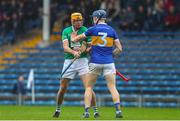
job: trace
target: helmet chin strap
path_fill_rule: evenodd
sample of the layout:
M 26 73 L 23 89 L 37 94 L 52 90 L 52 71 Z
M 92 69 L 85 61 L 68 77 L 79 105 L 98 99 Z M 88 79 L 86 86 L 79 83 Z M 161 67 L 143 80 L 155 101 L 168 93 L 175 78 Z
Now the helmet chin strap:
M 100 19 L 101 21 L 101 19 L 103 15 L 103 13 L 98 19 L 95 24 L 96 26 L 98 23 Z

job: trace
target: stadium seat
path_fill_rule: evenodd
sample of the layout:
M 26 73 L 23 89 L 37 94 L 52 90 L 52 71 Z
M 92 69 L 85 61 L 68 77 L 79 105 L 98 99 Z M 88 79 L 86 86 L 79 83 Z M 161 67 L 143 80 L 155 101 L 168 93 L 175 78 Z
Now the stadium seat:
M 139 106 L 150 107 L 178 107 L 179 105 L 178 101 L 179 97 L 180 87 L 179 89 L 180 83 L 180 72 L 179 67 L 180 69 L 179 61 L 180 63 L 179 54 L 180 50 L 179 39 L 173 39 L 170 41 L 164 38 L 149 38 L 151 39 L 143 38 L 130 38 L 124 37 L 122 40 L 124 47 L 123 53 L 118 57 L 115 60 L 117 70 L 127 77 L 132 79 L 128 82 L 124 82 L 118 75 L 116 83 L 118 91 L 120 92 L 121 98 L 122 106 L 135 107 Z M 6 96 L 10 98 L 13 96 L 10 92 L 12 88 L 12 84 L 16 83 L 17 78 L 19 73 L 24 73 L 27 80 L 30 69 L 33 68 L 35 73 L 34 75 L 35 79 L 36 105 L 55 105 L 55 100 L 56 94 L 59 88 L 60 81 L 59 80 L 63 65 L 64 57 L 62 46 L 60 42 L 55 42 L 47 47 L 43 48 L 36 47 L 30 48 L 23 48 L 24 51 L 15 53 L 17 63 L 7 64 L 8 68 L 0 70 L 0 96 Z M 70 82 L 67 93 L 65 97 L 64 105 L 83 105 L 84 88 L 82 82 L 79 78 L 76 78 Z M 113 105 L 111 96 L 106 86 L 106 82 L 103 76 L 100 76 L 97 81 L 94 90 L 97 96 L 97 100 L 102 101 L 102 102 L 97 104 L 109 106 Z M 0 101 L 0 104 L 16 104 L 10 99 L 6 101 Z M 32 104 L 29 98 L 25 103 L 28 105 Z M 31 90 L 28 90 L 27 96 L 30 97 L 31 95 Z M 25 58 L 19 58 L 25 55 Z M 173 48 L 168 47 L 173 45 Z M 9 58 L 10 60 L 13 58 Z

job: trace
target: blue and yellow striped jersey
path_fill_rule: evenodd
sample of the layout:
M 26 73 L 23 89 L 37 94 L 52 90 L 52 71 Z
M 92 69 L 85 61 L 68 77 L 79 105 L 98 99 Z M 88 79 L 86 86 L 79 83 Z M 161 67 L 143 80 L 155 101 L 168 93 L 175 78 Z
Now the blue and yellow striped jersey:
M 94 26 L 89 28 L 84 34 L 86 35 L 84 36 L 91 36 L 91 43 L 92 47 L 90 55 L 91 55 L 90 63 L 105 64 L 112 63 L 114 62 L 113 57 L 112 51 L 113 53 L 114 40 L 118 39 L 118 36 L 116 32 L 113 28 L 106 24 L 98 24 Z

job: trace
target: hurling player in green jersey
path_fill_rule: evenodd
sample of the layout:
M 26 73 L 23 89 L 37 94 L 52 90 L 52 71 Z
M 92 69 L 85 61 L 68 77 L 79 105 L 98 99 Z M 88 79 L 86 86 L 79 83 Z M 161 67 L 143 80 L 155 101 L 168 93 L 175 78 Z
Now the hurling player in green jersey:
M 76 12 L 71 14 L 71 22 L 72 26 L 68 27 L 63 30 L 62 35 L 63 46 L 65 54 L 65 60 L 62 72 L 63 72 L 72 61 L 75 58 L 79 58 L 74 61 L 74 62 L 63 75 L 61 80 L 60 81 L 60 86 L 59 90 L 57 94 L 57 105 L 56 110 L 53 116 L 54 117 L 59 117 L 59 116 L 61 112 L 61 107 L 64 97 L 64 95 L 67 90 L 68 85 L 70 81 L 71 80 L 75 78 L 76 74 L 78 74 L 84 85 L 86 85 L 86 81 L 88 77 L 89 71 L 88 61 L 87 54 L 87 49 L 84 43 L 90 43 L 91 41 L 90 39 L 86 39 L 80 42 L 73 42 L 72 43 L 71 38 L 80 34 L 84 33 L 87 29 L 84 25 L 83 27 L 83 18 L 81 14 Z M 95 93 L 93 91 L 93 100 L 91 101 L 91 105 L 94 109 L 94 116 L 95 118 L 99 117 L 98 108 L 97 110 Z M 76 81 L 78 80 L 73 80 Z

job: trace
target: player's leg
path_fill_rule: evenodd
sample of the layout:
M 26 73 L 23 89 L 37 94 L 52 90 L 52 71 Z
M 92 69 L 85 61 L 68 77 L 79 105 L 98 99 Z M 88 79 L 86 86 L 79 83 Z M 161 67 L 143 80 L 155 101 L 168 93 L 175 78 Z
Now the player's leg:
M 114 64 L 110 64 L 106 65 L 103 71 L 103 73 L 107 82 L 107 86 L 112 96 L 113 101 L 116 109 L 116 116 L 117 118 L 121 118 L 122 117 L 122 113 L 120 107 L 120 96 L 118 90 L 117 92 L 116 84 L 116 80 L 115 69 Z
M 96 96 L 94 91 L 92 91 L 92 98 L 91 103 L 91 107 L 93 107 L 94 111 L 94 117 L 97 118 L 99 117 L 98 109 L 96 103 Z M 84 88 L 87 82 L 89 73 L 88 75 L 88 73 L 86 74 L 80 76 L 80 77 L 83 82 L 84 86 Z
M 79 58 L 79 63 L 77 64 L 79 64 L 77 68 L 78 68 L 78 73 L 80 77 L 83 82 L 84 86 L 84 88 L 86 84 L 89 76 L 89 71 L 90 73 L 89 69 L 88 60 L 87 58 L 81 58 L 80 60 Z M 93 107 L 94 111 L 94 116 L 95 118 L 99 117 L 98 108 L 97 110 L 96 101 L 96 97 L 94 91 L 92 91 L 92 96 L 91 107 Z
M 93 87 L 96 81 L 97 77 L 97 75 L 91 74 L 87 75 L 89 76 L 87 80 L 85 81 L 87 81 L 85 85 L 85 92 L 84 97 L 85 109 L 84 118 L 89 118 L 89 109 L 91 106 L 92 99 L 93 95 Z
M 56 106 L 56 110 L 53 116 L 54 117 L 59 117 L 60 113 L 60 109 L 64 98 L 64 94 L 66 93 L 67 89 L 70 79 L 65 78 L 64 77 L 61 81 L 60 87 L 58 92 L 57 95 L 56 104 L 57 102 Z
M 61 111 L 60 108 L 62 104 L 64 97 L 64 95 L 67 89 L 69 81 L 73 79 L 74 79 L 75 75 L 76 75 L 76 71 L 74 71 L 74 66 L 73 68 L 74 63 L 64 74 L 62 77 L 62 79 L 60 83 L 60 87 L 58 92 L 57 95 L 57 103 L 56 110 L 53 116 L 54 117 L 59 117 Z M 66 69 L 69 64 L 69 63 L 73 62 L 70 60 L 65 60 L 62 72 Z
M 117 118 L 121 118 L 122 116 L 122 115 L 120 107 L 120 96 L 116 88 L 115 74 L 108 74 L 110 75 L 106 75 L 105 77 L 107 81 L 107 85 L 110 92 L 112 96 L 113 101 L 116 109 L 116 116 Z
M 88 118 L 89 116 L 88 117 L 89 113 L 89 109 L 91 105 L 92 98 L 93 92 L 93 87 L 98 77 L 98 76 L 101 72 L 101 71 L 98 66 L 97 64 L 91 63 L 89 65 L 89 72 L 85 85 L 85 92 L 84 97 L 85 109 L 84 118 Z
M 62 104 L 64 98 L 65 92 L 66 94 L 67 89 L 70 79 L 67 79 L 65 78 L 61 80 L 60 88 L 57 94 L 57 109 L 60 109 L 60 107 Z
M 98 118 L 100 116 L 98 110 L 97 104 L 96 97 L 94 90 L 93 90 L 92 94 L 91 107 L 93 108 L 94 112 L 94 118 Z

